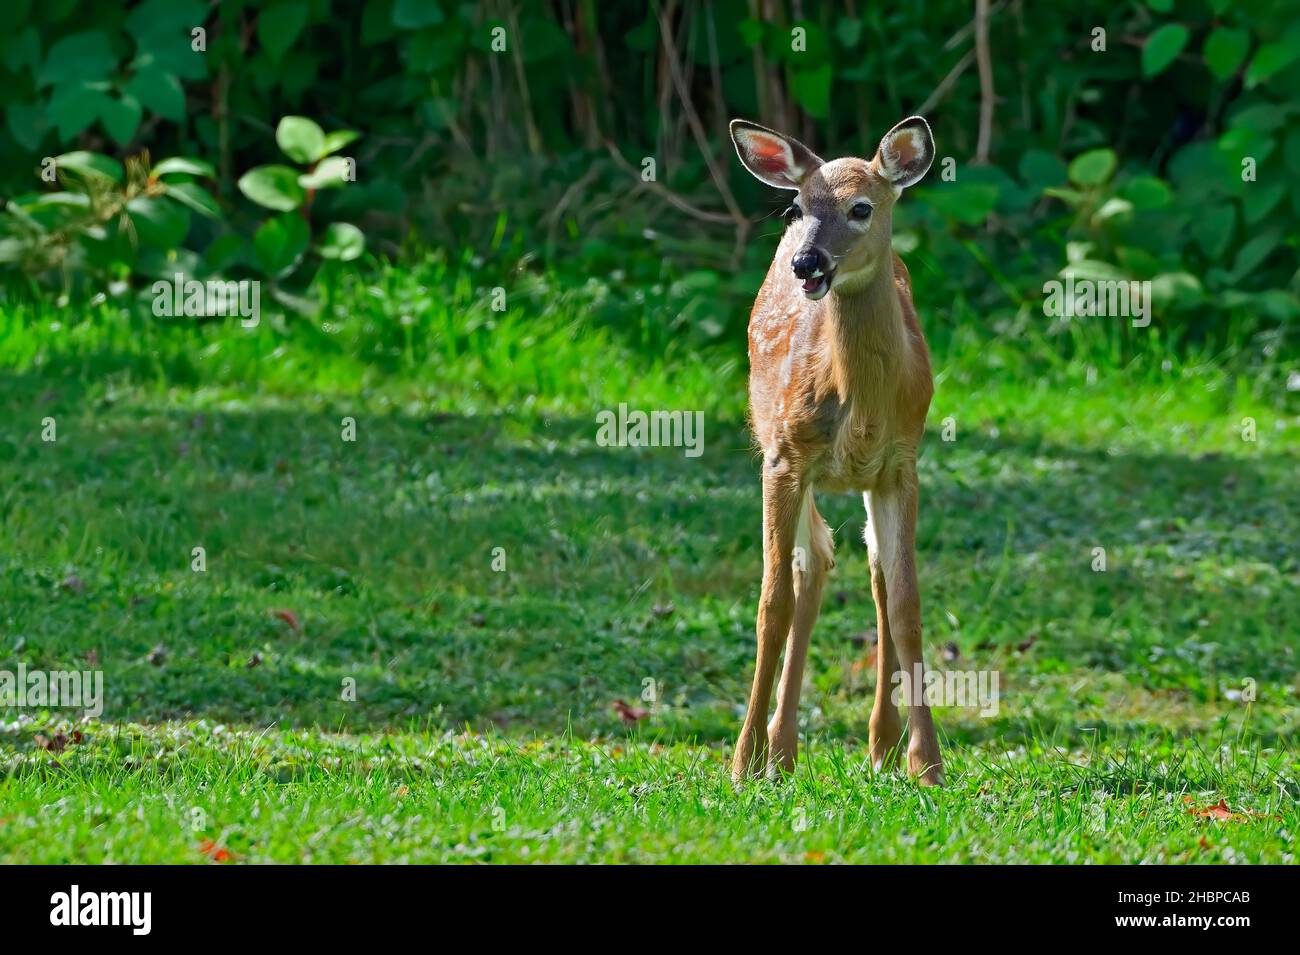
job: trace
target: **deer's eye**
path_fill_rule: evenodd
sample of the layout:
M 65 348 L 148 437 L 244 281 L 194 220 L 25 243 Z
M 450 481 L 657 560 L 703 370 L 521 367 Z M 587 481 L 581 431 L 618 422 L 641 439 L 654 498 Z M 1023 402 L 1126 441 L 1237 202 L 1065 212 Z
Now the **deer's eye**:
M 859 201 L 852 206 L 849 211 L 850 218 L 859 221 L 864 221 L 868 219 L 872 212 L 872 207 L 868 202 Z
M 793 204 L 784 211 L 783 215 L 784 221 L 788 224 L 792 223 L 801 218 L 802 212 L 800 208 Z

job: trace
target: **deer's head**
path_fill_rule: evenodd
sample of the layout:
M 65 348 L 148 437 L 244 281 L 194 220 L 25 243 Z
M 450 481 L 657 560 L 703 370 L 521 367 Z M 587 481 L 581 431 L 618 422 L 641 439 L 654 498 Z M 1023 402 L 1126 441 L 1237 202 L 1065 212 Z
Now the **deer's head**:
M 872 160 L 849 157 L 825 162 L 796 139 L 744 120 L 732 120 L 729 129 L 739 157 L 751 174 L 768 185 L 797 192 L 785 216 L 795 244 L 791 265 L 806 297 L 815 301 L 834 289 L 842 294 L 864 289 L 881 261 L 889 261 L 893 205 L 904 188 L 918 182 L 929 169 L 935 152 L 931 131 L 923 117 L 911 116 L 893 127 L 882 139 Z

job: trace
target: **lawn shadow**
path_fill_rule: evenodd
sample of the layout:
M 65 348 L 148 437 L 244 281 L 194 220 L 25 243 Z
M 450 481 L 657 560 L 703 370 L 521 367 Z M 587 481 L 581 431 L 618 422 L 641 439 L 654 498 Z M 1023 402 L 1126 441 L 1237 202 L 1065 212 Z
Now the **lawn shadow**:
M 110 688 L 110 719 L 153 720 L 197 716 L 226 721 L 379 730 L 415 723 L 495 725 L 521 732 L 615 733 L 621 724 L 612 701 L 667 706 L 704 739 L 726 739 L 731 722 L 716 715 L 743 700 L 753 654 L 753 617 L 759 580 L 758 466 L 742 422 L 707 422 L 704 454 L 690 458 L 682 448 L 601 447 L 592 420 L 410 413 L 336 400 L 314 408 L 219 405 L 180 408 L 129 401 L 91 403 L 77 374 L 0 374 L 0 467 L 5 525 L 0 581 L 9 616 L 0 666 L 101 667 Z M 1242 603 L 1253 588 L 1296 573 L 1294 504 L 1284 499 L 1290 458 L 1265 452 L 1241 458 L 1124 454 L 1056 445 L 1042 435 L 1004 431 L 998 438 L 971 435 L 949 446 L 929 435 L 922 463 L 924 500 L 919 552 L 931 645 L 1012 646 L 1037 633 L 1026 671 L 1151 672 L 1168 681 L 1199 680 L 1205 657 L 1180 631 L 1199 615 L 1216 619 L 1219 665 L 1276 683 L 1294 676 L 1293 659 L 1277 652 L 1295 597 Z M 844 638 L 874 620 L 861 542 L 861 500 L 837 496 L 821 507 L 839 533 L 842 564 L 813 646 L 810 699 L 840 699 L 836 670 Z M 1254 569 L 1253 574 L 1205 588 L 1207 560 Z M 1064 707 L 1045 722 L 1073 734 L 1078 724 Z M 1095 546 L 1113 555 L 1105 573 L 1089 569 Z M 57 441 L 42 441 L 41 420 L 57 421 Z M 1250 641 L 1250 629 L 1272 627 L 1274 638 Z

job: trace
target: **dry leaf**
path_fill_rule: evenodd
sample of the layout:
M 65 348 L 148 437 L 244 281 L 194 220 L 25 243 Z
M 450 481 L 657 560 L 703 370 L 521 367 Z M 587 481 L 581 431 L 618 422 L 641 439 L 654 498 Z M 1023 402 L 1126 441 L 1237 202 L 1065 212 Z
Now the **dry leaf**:
M 615 700 L 612 705 L 613 708 L 623 722 L 630 725 L 646 718 L 651 714 L 648 710 L 632 707 L 622 700 Z
M 1201 809 L 1189 808 L 1190 813 L 1200 818 L 1210 818 L 1225 821 L 1243 822 L 1247 820 L 1246 816 L 1232 811 L 1225 800 L 1221 798 L 1217 805 Z
M 210 840 L 204 840 L 198 847 L 199 852 L 215 862 L 222 863 L 232 861 L 235 857 L 232 852 Z
M 282 621 L 287 624 L 292 631 L 297 632 L 301 632 L 301 623 L 299 617 L 293 610 L 284 608 L 274 608 L 269 611 L 270 615 L 274 618 Z

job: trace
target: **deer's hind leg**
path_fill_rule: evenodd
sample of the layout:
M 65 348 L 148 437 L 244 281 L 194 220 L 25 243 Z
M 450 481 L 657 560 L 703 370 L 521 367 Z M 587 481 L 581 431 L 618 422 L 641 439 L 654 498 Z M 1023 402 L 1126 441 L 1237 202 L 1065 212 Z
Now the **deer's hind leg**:
M 792 622 L 786 643 L 783 669 L 778 688 L 776 710 L 767 727 L 769 746 L 769 772 L 791 772 L 795 766 L 798 746 L 798 709 L 805 663 L 812 630 L 819 614 L 824 581 L 834 565 L 833 542 L 830 530 L 816 508 L 812 489 L 808 488 L 800 512 L 792 561 L 795 605 Z

